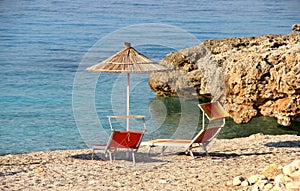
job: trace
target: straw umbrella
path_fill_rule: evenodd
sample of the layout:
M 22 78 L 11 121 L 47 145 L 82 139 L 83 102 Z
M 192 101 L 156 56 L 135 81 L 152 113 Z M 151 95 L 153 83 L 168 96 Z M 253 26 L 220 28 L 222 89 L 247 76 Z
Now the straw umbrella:
M 125 48 L 119 52 L 110 57 L 103 61 L 95 65 L 88 68 L 87 67 L 87 71 L 92 72 L 98 72 L 127 73 L 127 116 L 131 115 L 130 114 L 130 73 L 145 73 L 165 71 L 169 69 L 168 68 L 155 62 L 147 57 L 140 53 L 132 47 L 130 43 L 126 42 L 125 43 Z M 128 117 L 127 119 L 127 130 L 131 129 L 130 128 L 130 122 Z

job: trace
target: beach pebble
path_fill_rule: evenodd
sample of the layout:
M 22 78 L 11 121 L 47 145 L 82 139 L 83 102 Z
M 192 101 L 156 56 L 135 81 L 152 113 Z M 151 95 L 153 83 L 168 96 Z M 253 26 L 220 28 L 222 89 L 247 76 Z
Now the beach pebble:
M 159 183 L 164 184 L 168 183 L 168 181 L 166 180 L 162 179 L 158 181 Z
M 293 178 L 290 177 L 286 175 L 284 175 L 284 183 L 293 182 Z
M 271 191 L 281 191 L 285 190 L 284 186 L 285 188 L 284 184 L 275 184 L 273 188 L 272 187 Z
M 37 173 L 41 173 L 44 172 L 44 169 L 42 168 L 39 168 L 35 169 L 36 174 Z
M 243 180 L 245 181 L 242 181 L 241 186 L 245 187 L 249 186 L 249 182 L 247 180 Z
M 291 164 L 297 168 L 299 171 L 300 169 L 300 160 L 296 160 L 291 163 Z
M 272 189 L 274 186 L 272 183 L 269 183 L 264 186 L 264 190 L 262 191 L 267 191 Z
M 296 172 L 297 169 L 292 163 L 283 167 L 283 172 L 285 175 L 292 176 L 294 172 Z
M 296 179 L 300 180 L 300 170 L 296 171 L 289 176 L 291 177 L 296 180 L 298 180 Z
M 284 177 L 284 175 L 282 174 L 280 174 L 276 176 L 274 180 L 275 184 L 284 183 L 285 182 Z
M 237 176 L 236 178 L 235 176 L 232 182 L 233 186 L 236 186 L 241 185 L 242 181 L 246 180 L 241 176 Z
M 201 161 L 197 163 L 199 164 L 197 165 L 202 166 L 204 163 L 205 162 Z
M 95 184 L 97 182 L 95 180 L 91 180 L 87 183 L 90 184 Z
M 259 191 L 263 190 L 266 184 L 268 184 L 268 181 L 266 180 L 261 180 L 259 181 L 253 185 L 253 189 L 251 190 L 255 191 Z
M 290 182 L 286 184 L 286 190 L 289 191 L 299 191 L 300 189 L 300 181 L 296 182 Z
M 248 181 L 250 185 L 253 185 L 254 184 L 261 179 L 263 179 L 264 176 L 260 175 L 256 174 L 258 175 L 253 175 L 248 178 Z
M 264 138 L 265 135 L 262 133 L 256 133 L 258 134 L 253 134 L 249 136 L 249 138 L 254 139 L 260 139 Z
M 234 183 L 230 180 L 228 181 L 227 181 L 225 185 L 228 186 L 232 186 L 233 184 Z
M 272 164 L 270 165 L 265 167 L 262 172 L 262 175 L 266 176 L 269 180 L 274 180 L 274 179 L 277 175 L 281 173 L 281 169 L 279 168 L 277 164 Z
M 251 191 L 259 191 L 263 189 L 260 187 L 258 187 L 260 186 L 255 184 L 252 188 Z

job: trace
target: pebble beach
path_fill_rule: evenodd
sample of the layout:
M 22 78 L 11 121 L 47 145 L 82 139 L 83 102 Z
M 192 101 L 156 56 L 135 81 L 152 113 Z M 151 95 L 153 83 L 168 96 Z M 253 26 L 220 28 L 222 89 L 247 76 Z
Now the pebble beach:
M 133 165 L 131 158 L 126 158 L 125 154 L 119 153 L 112 165 L 103 153 L 97 153 L 96 160 L 91 160 L 91 150 L 87 149 L 81 150 L 66 150 L 35 152 L 22 154 L 13 154 L 0 156 L 0 190 L 202 190 L 255 190 L 254 185 L 242 185 L 232 182 L 237 177 L 242 177 L 244 180 L 253 175 L 262 174 L 268 167 L 276 165 L 276 169 L 281 169 L 286 165 L 300 159 L 300 137 L 295 135 L 279 135 L 275 136 L 259 134 L 255 134 L 245 138 L 225 139 L 217 139 L 209 151 L 210 156 L 206 156 L 201 149 L 195 151 L 195 158 L 186 155 L 179 149 L 167 149 L 164 157 L 159 154 L 159 148 L 154 148 L 149 157 L 147 154 L 147 147 L 141 146 L 136 156 L 136 165 Z M 291 180 L 297 185 L 298 180 Z M 295 187 L 290 190 L 297 190 Z M 289 190 L 285 188 L 281 190 Z

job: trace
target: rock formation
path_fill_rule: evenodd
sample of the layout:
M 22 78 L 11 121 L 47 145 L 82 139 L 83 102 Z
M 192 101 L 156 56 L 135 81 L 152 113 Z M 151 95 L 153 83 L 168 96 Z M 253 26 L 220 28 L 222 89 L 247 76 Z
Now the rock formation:
M 278 35 L 272 34 L 256 37 L 230 38 L 218 40 L 206 40 L 200 45 L 168 54 L 162 61 L 171 67 L 173 70 L 167 73 L 156 73 L 152 74 L 149 81 L 149 85 L 156 94 L 162 96 L 180 96 L 189 98 L 193 97 L 197 97 L 201 99 L 208 98 L 221 101 L 236 123 L 248 123 L 252 117 L 261 115 L 265 116 L 276 117 L 279 124 L 287 126 L 300 115 L 300 33 L 291 33 L 287 35 Z
M 266 166 L 260 174 L 252 175 L 247 178 L 240 176 L 234 177 L 232 181 L 228 181 L 226 185 L 236 187 L 238 186 L 244 188 L 239 190 L 272 190 L 276 191 L 277 190 L 298 191 L 300 187 L 300 160 L 295 160 L 287 165 L 283 167 L 276 164 L 272 164 L 268 166 Z
M 292 26 L 292 30 L 300 32 L 300 24 L 295 24 L 293 25 Z

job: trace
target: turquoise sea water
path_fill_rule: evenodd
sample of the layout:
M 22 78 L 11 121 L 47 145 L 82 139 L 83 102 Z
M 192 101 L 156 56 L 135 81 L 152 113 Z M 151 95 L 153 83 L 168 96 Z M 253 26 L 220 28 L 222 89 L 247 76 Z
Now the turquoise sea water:
M 17 153 L 45 150 L 86 148 L 89 143 L 107 138 L 108 127 L 106 115 L 119 114 L 125 113 L 125 97 L 126 76 L 114 74 L 92 74 L 84 72 L 83 68 L 94 64 L 122 48 L 122 44 L 116 48 L 111 44 L 103 42 L 113 39 L 123 41 L 140 38 L 143 34 L 147 34 L 158 28 L 164 34 L 143 44 L 136 43 L 139 51 L 155 60 L 160 60 L 169 52 L 188 47 L 208 39 L 219 39 L 229 37 L 256 36 L 272 33 L 281 34 L 291 33 L 291 25 L 300 21 L 299 10 L 300 4 L 298 0 L 281 1 L 277 0 L 215 0 L 177 1 L 179 0 L 158 1 L 154 0 L 146 1 L 131 0 L 127 1 L 104 0 L 100 1 L 34 0 L 0 0 L 0 154 Z M 141 114 L 146 115 L 149 128 L 146 137 L 190 137 L 197 129 L 200 113 L 196 102 L 183 100 L 176 98 L 157 98 L 147 85 L 148 74 L 132 75 L 131 104 L 132 114 Z M 266 133 L 294 133 L 299 131 L 299 125 L 295 123 L 291 128 L 287 129 L 277 125 L 275 119 L 261 117 L 252 120 L 250 124 L 238 125 L 229 120 L 220 136 L 230 138 L 240 136 L 244 136 L 261 131 L 259 127 L 263 126 Z M 189 34 L 191 40 L 179 39 L 174 36 L 179 31 Z M 131 30 L 135 28 L 139 31 L 136 36 L 130 36 Z M 98 54 L 97 50 L 105 50 L 92 58 L 91 53 Z M 94 80 L 91 85 L 84 84 L 90 79 Z M 125 30 L 124 37 L 117 32 Z M 165 41 L 169 46 L 161 46 Z M 104 49 L 96 47 L 97 43 Z M 85 78 L 77 81 L 79 76 Z M 83 94 L 86 90 L 90 93 Z M 89 103 L 94 103 L 90 108 Z M 173 43 L 175 47 L 169 47 Z M 160 43 L 155 42 L 160 39 Z

